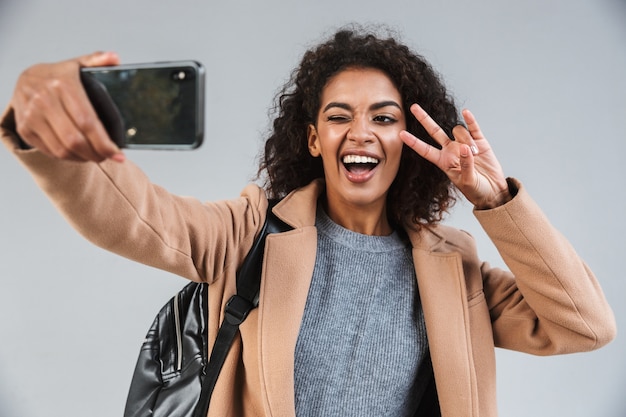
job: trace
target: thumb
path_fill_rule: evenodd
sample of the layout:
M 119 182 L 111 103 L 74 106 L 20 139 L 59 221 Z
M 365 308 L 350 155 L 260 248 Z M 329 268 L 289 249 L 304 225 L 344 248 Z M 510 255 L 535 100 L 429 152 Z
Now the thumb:
M 465 185 L 473 185 L 475 180 L 474 163 L 474 159 L 471 150 L 470 146 L 466 145 L 462 145 L 460 152 L 461 178 L 461 183 Z
M 119 65 L 120 61 L 119 56 L 114 52 L 104 51 L 99 51 L 78 58 L 78 63 L 83 67 L 106 66 L 110 66 Z

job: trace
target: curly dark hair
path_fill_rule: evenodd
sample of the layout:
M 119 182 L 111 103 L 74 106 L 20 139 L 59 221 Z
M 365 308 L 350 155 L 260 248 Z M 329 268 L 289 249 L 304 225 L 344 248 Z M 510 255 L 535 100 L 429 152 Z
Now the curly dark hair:
M 379 37 L 373 31 L 352 27 L 339 30 L 330 39 L 305 53 L 300 64 L 277 95 L 273 128 L 266 141 L 260 160 L 258 177 L 264 177 L 264 187 L 270 198 L 279 198 L 317 178 L 325 177 L 321 158 L 314 158 L 309 152 L 307 140 L 307 127 L 311 124 L 315 125 L 323 89 L 331 77 L 347 68 L 372 68 L 381 70 L 388 75 L 400 93 L 407 118 L 407 131 L 435 146 L 440 147 L 411 114 L 409 108 L 411 104 L 417 103 L 430 114 L 451 138 L 452 127 L 460 123 L 453 98 L 449 96 L 440 77 L 423 57 L 415 53 L 392 37 Z M 453 187 L 449 179 L 442 171 L 404 145 L 399 171 L 389 190 L 387 198 L 387 213 L 392 224 L 399 225 L 409 222 L 419 226 L 439 222 L 455 200 Z

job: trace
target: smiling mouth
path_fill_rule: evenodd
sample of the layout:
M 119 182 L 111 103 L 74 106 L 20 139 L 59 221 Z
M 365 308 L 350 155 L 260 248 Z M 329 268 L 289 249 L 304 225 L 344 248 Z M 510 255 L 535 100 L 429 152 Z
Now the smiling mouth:
M 350 173 L 357 174 L 362 174 L 370 171 L 374 169 L 378 164 L 379 160 L 375 158 L 367 156 L 355 155 L 347 155 L 343 157 L 342 161 L 345 167 Z

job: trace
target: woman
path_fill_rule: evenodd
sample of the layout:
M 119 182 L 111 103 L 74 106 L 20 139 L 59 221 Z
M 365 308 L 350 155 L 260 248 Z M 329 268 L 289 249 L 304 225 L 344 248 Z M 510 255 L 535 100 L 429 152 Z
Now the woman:
M 344 30 L 307 52 L 280 96 L 273 131 L 267 141 L 259 172 L 265 179 L 265 189 L 250 184 L 238 199 L 210 204 L 175 196 L 154 185 L 111 143 L 91 108 L 78 79 L 79 66 L 117 65 L 115 54 L 96 54 L 68 61 L 31 67 L 21 75 L 9 108 L 2 119 L 2 138 L 74 227 L 98 245 L 132 259 L 209 284 L 209 339 L 214 340 L 224 303 L 234 291 L 234 274 L 264 221 L 268 197 L 283 198 L 273 211 L 295 230 L 268 237 L 260 303 L 241 328 L 241 336 L 227 360 L 213 395 L 209 416 L 397 415 L 496 416 L 494 345 L 541 355 L 598 349 L 615 335 L 614 317 L 595 278 L 566 240 L 552 227 L 517 179 L 507 179 L 471 112 L 461 113 L 467 128 L 458 123 L 455 107 L 440 80 L 424 59 L 393 39 L 381 39 L 371 34 Z M 453 201 L 453 189 L 458 189 L 475 207 L 475 214 L 512 272 L 492 268 L 478 259 L 473 240 L 466 233 L 437 224 Z

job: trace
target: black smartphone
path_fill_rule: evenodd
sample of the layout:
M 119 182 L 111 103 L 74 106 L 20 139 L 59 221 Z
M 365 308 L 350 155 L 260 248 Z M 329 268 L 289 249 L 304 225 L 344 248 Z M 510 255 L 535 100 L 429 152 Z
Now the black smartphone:
M 121 148 L 181 150 L 195 149 L 202 144 L 204 133 L 204 67 L 198 62 L 192 60 L 122 65 L 106 67 L 87 67 L 81 69 L 81 79 L 86 92 L 99 117 L 111 138 Z

